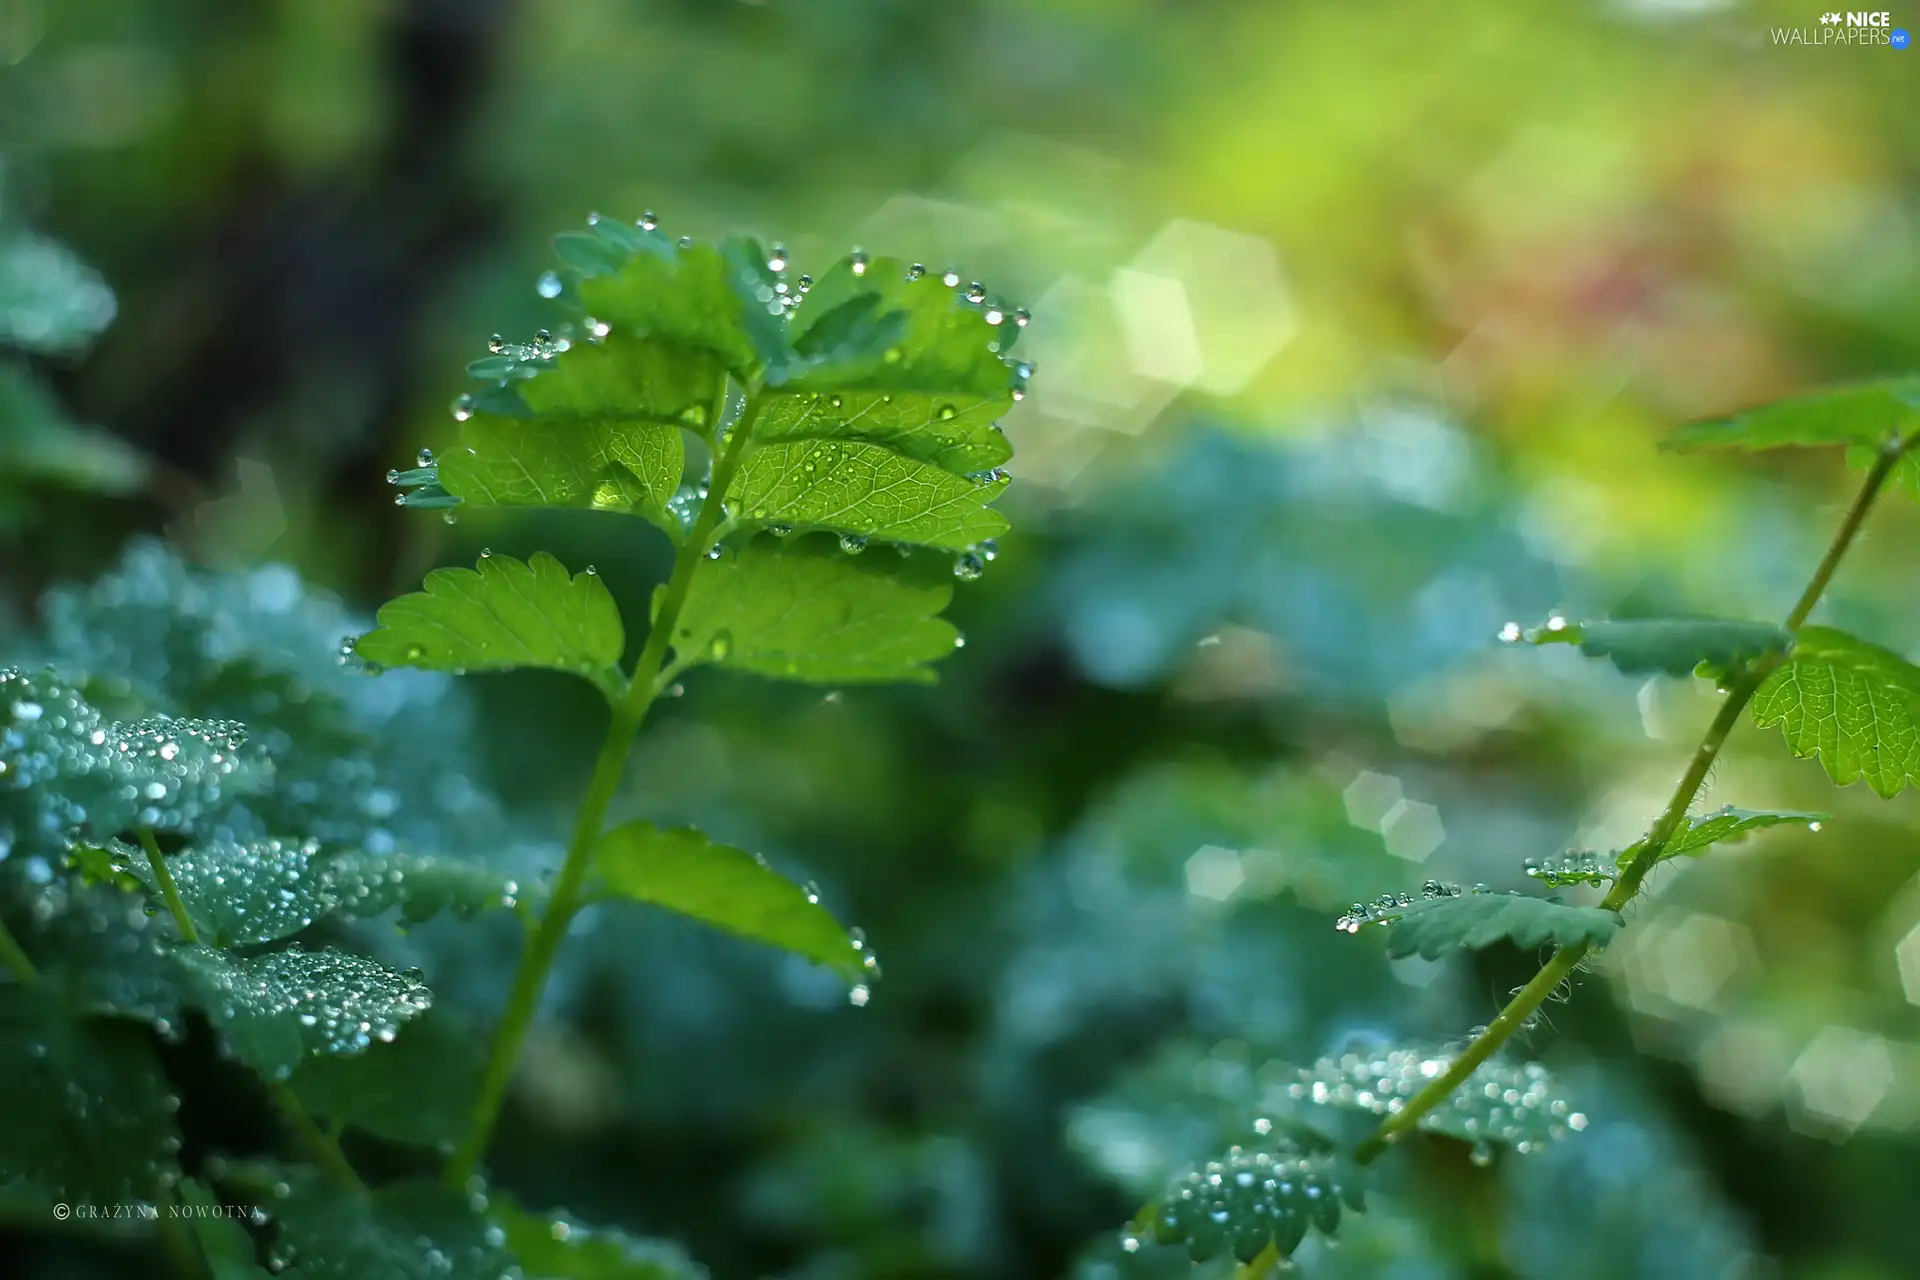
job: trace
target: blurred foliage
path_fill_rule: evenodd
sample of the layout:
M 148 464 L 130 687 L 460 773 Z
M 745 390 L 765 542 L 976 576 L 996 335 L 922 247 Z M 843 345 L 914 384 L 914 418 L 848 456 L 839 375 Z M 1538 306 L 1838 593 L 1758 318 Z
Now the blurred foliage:
M 0 5 L 0 343 L 0 659 L 53 663 L 116 721 L 165 713 L 246 720 L 279 766 L 263 822 L 383 856 L 406 846 L 474 853 L 533 882 L 552 864 L 599 729 L 595 696 L 551 674 L 362 676 L 337 661 L 376 603 L 481 550 L 595 564 L 630 619 L 666 569 L 666 540 L 587 512 L 402 521 L 381 474 L 438 439 L 478 338 L 535 330 L 548 228 L 655 208 L 669 233 L 779 232 L 800 260 L 915 251 L 1032 307 L 1033 392 L 1008 416 L 1016 534 L 954 604 L 968 645 L 926 689 L 805 691 L 696 671 L 648 731 L 613 817 L 701 827 L 757 850 L 867 932 L 887 974 L 860 1009 L 831 975 L 635 907 L 587 920 L 564 954 L 490 1166 L 515 1201 L 683 1242 L 718 1277 L 1203 1276 L 1176 1250 L 1126 1254 L 1119 1229 L 1181 1169 L 1221 1152 L 1306 1062 L 1470 1027 L 1533 967 L 1507 946 L 1437 965 L 1334 931 L 1348 904 L 1442 879 L 1524 888 L 1526 858 L 1628 847 L 1645 829 L 1711 710 L 1693 683 L 1493 643 L 1511 618 L 1781 614 L 1816 559 L 1851 482 L 1838 460 L 1658 456 L 1673 423 L 1818 384 L 1920 369 L 1920 229 L 1911 52 L 1776 47 L 1768 29 L 1817 21 L 1789 3 L 1295 6 L 874 1 L 541 5 L 494 0 L 16 0 Z M 1920 800 L 1829 791 L 1818 767 L 1742 730 L 1703 803 L 1832 809 L 1818 834 L 1785 828 L 1661 868 L 1635 920 L 1528 1045 L 1569 1081 L 1590 1127 L 1541 1153 L 1476 1164 L 1469 1144 L 1437 1135 L 1403 1143 L 1334 1249 L 1304 1244 L 1302 1272 L 1328 1276 L 1907 1276 L 1920 1230 L 1905 1204 L 1920 1112 Z M 197 1177 L 283 1142 L 271 1113 L 193 1022 L 125 1048 L 112 1088 L 150 1089 L 149 1054 L 179 1091 L 180 1162 Z M 498 1011 L 520 932 L 507 911 L 464 922 L 326 922 L 327 937 L 427 977 L 448 1013 L 483 1022 Z M 1889 499 L 1817 618 L 1916 652 L 1919 509 Z M 8 1209 L 0 1272 L 28 1277 L 154 1275 L 151 1235 Z M 344 1139 L 365 1168 L 408 1176 L 407 1099 L 371 1099 Z M 28 902 L 66 874 L 16 831 L 0 870 Z M 323 1114 L 331 1081 L 295 1081 Z

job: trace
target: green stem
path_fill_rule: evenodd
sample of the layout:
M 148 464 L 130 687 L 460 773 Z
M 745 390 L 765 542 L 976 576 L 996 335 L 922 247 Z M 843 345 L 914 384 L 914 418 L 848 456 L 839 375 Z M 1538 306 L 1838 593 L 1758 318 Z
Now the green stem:
M 362 1194 L 367 1190 L 339 1147 L 315 1122 L 291 1087 L 284 1082 L 274 1082 L 271 1086 L 272 1095 L 293 1129 L 319 1165 L 349 1190 Z
M 1444 1072 L 1387 1119 L 1355 1150 L 1356 1161 L 1369 1163 L 1443 1101 L 1529 1021 L 1540 1006 L 1567 980 L 1591 949 L 1585 943 L 1559 949 L 1488 1025 L 1465 1047 Z M 1777 657 L 1749 666 L 1734 682 L 1664 811 L 1600 905 L 1619 912 L 1636 897 L 1645 878 L 1679 828 L 1749 701 L 1783 658 Z M 1889 445 L 1876 461 L 1808 585 L 1784 625 L 1789 632 L 1797 632 L 1819 600 L 1904 451 L 1901 445 Z
M 534 930 L 515 975 L 465 1137 L 443 1172 L 444 1183 L 456 1189 L 464 1186 L 478 1168 L 498 1118 L 525 1039 L 537 1011 L 539 1000 L 571 921 L 586 902 L 585 885 L 608 808 L 617 789 L 637 733 L 660 690 L 659 677 L 692 582 L 722 519 L 724 495 L 738 468 L 759 407 L 758 397 L 751 397 L 720 453 L 696 523 L 677 552 L 667 587 L 623 699 L 614 703 L 609 725 L 579 810 L 566 856 L 544 912 Z
M 164 1179 L 159 1182 L 155 1197 L 155 1205 L 158 1215 L 158 1231 L 162 1247 L 174 1271 L 185 1280 L 198 1280 L 211 1273 L 211 1266 L 202 1250 L 189 1233 L 177 1211 L 177 1202 L 170 1184 Z
M 40 974 L 4 924 L 0 921 L 0 959 L 16 976 L 21 983 L 31 985 L 38 982 Z
M 168 907 L 184 940 L 191 945 L 199 942 L 197 931 L 185 907 L 151 829 L 142 826 L 138 833 L 140 841 Z

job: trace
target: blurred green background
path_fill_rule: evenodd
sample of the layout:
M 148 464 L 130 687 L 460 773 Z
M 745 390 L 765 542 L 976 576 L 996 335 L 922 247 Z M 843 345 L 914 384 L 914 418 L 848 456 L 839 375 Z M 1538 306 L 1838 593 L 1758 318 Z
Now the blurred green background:
M 608 517 L 439 520 L 396 509 L 382 474 L 447 435 L 447 405 L 491 331 L 519 337 L 556 319 L 534 288 L 552 234 L 599 210 L 693 235 L 756 231 L 816 270 L 853 245 L 959 271 L 1032 308 L 1033 393 L 1012 412 L 1014 536 L 954 609 L 969 639 L 934 689 L 833 694 L 700 674 L 648 729 L 616 814 L 696 821 L 807 879 L 872 939 L 886 973 L 863 1009 L 817 972 L 670 920 L 611 912 L 570 944 L 490 1163 L 523 1201 L 682 1240 L 720 1277 L 863 1280 L 1120 1276 L 1116 1231 L 1167 1173 L 1212 1147 L 1274 1073 L 1370 1035 L 1445 1039 L 1486 1020 L 1534 961 L 1508 949 L 1464 965 L 1395 961 L 1331 928 L 1346 902 L 1434 877 L 1517 887 L 1525 857 L 1629 842 L 1658 810 L 1713 707 L 1709 690 L 1492 644 L 1506 619 L 1651 607 L 1777 618 L 1797 595 L 1851 490 L 1838 457 L 1671 458 L 1656 444 L 1677 421 L 1833 380 L 1920 367 L 1920 52 L 1779 45 L 1772 29 L 1818 25 L 1808 5 L 1689 1 L 1232 4 L 1209 0 L 0 0 L 0 545 L 0 637 L 8 652 L 109 669 L 171 625 L 328 670 L 334 645 L 429 568 L 494 549 L 596 563 L 633 617 L 668 560 L 658 534 Z M 1479 1166 L 1441 1139 L 1395 1154 L 1383 1193 L 1340 1250 L 1303 1249 L 1307 1275 L 1400 1277 L 1909 1277 L 1920 1273 L 1920 800 L 1831 792 L 1817 767 L 1743 730 L 1706 801 L 1831 809 L 1824 832 L 1767 835 L 1672 872 L 1531 1048 L 1570 1079 L 1595 1123 L 1552 1152 Z M 418 686 L 375 713 L 450 819 L 413 837 L 523 845 L 550 860 L 600 736 L 591 694 L 533 673 Z M 1822 614 L 1920 654 L 1920 511 L 1890 495 Z M 381 937 L 474 1018 L 498 1008 L 518 932 L 500 919 Z M 269 1118 L 186 1044 L 188 1162 L 260 1141 Z M 150 1275 L 141 1248 L 14 1226 L 0 1241 L 0 1274 Z M 1175 1254 L 1128 1274 L 1185 1275 Z

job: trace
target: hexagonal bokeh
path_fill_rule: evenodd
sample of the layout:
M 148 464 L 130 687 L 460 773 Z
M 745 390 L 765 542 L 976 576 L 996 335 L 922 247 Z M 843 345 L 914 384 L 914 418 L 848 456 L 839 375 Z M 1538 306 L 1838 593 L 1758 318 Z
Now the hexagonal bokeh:
M 1114 278 L 1113 291 L 1132 368 L 1147 377 L 1217 395 L 1233 395 L 1244 388 L 1297 332 L 1298 321 L 1274 245 L 1265 240 L 1203 222 L 1178 219 L 1168 222 Z

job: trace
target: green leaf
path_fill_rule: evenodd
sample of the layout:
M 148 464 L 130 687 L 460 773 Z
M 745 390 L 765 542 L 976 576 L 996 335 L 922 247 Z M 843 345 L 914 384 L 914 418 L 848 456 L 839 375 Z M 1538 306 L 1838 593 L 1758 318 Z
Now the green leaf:
M 528 1213 L 496 1195 L 488 1213 L 494 1223 L 505 1232 L 508 1247 L 530 1280 L 704 1280 L 709 1273 L 676 1244 L 631 1236 L 616 1229 L 590 1228 L 564 1218 Z
M 935 677 L 928 664 L 953 653 L 959 632 L 939 615 L 952 597 L 951 576 L 912 575 L 909 564 L 893 556 L 851 556 L 827 539 L 758 539 L 724 551 L 716 563 L 702 566 L 692 581 L 673 640 L 675 653 L 690 664 L 706 662 L 776 678 L 831 684 L 895 680 L 931 683 Z
M 914 276 L 897 259 L 847 257 L 824 274 L 792 319 L 794 347 L 821 353 L 824 363 L 795 380 L 796 388 L 814 391 L 859 389 L 944 393 L 950 396 L 995 399 L 1007 396 L 1025 380 L 1005 362 L 1024 324 L 1024 314 L 997 302 L 968 303 L 968 282 L 949 287 L 937 276 Z M 859 320 L 897 317 L 897 330 Z M 833 339 L 841 333 L 858 333 L 859 341 L 837 345 Z
M 193 1229 L 212 1274 L 212 1280 L 270 1280 L 270 1273 L 258 1265 L 254 1240 L 211 1191 L 197 1179 L 182 1179 L 178 1186 L 179 1210 L 193 1223 Z
M 806 439 L 763 445 L 748 451 L 727 495 L 728 504 L 738 509 L 742 523 L 777 524 L 963 550 L 1005 533 L 1007 520 L 988 505 L 1006 488 L 1005 476 L 991 475 L 970 479 L 875 445 L 839 439 Z
M 193 846 L 165 859 L 167 867 L 191 919 L 205 941 L 223 948 L 271 942 L 306 929 L 335 905 L 311 868 L 319 843 L 270 840 L 243 843 L 215 839 Z M 142 883 L 158 902 L 160 890 L 146 856 L 122 846 L 115 862 Z
M 1343 932 L 1356 933 L 1366 925 L 1379 924 L 1388 928 L 1387 954 L 1396 958 L 1417 953 L 1428 960 L 1458 949 L 1481 949 L 1505 940 L 1526 949 L 1552 942 L 1559 946 L 1605 946 L 1622 923 L 1618 913 L 1608 909 L 1572 906 L 1534 897 L 1476 889 L 1466 892 L 1430 881 L 1419 900 L 1405 894 L 1384 897 L 1371 905 L 1358 904 L 1336 924 Z
M 1875 452 L 1891 439 L 1910 439 L 1920 427 L 1920 377 L 1910 376 L 1877 380 L 1833 388 L 1810 395 L 1780 400 L 1734 415 L 1689 424 L 1672 433 L 1665 445 L 1679 451 L 1725 448 L 1761 450 L 1792 446 L 1864 445 Z
M 478 858 L 396 851 L 378 854 L 361 848 L 327 852 L 319 863 L 320 877 L 339 914 L 368 919 L 398 907 L 405 921 L 426 921 L 444 910 L 463 920 L 485 910 L 516 907 L 523 901 L 537 902 L 545 899 L 546 885 L 518 879 L 518 875 Z
M 72 423 L 44 387 L 23 370 L 0 363 L 0 491 L 19 483 L 43 484 L 81 491 L 114 494 L 131 493 L 146 481 L 149 466 L 142 455 L 112 433 Z
M 1800 811 L 1750 810 L 1727 806 L 1712 813 L 1688 819 L 1686 825 L 1672 837 L 1662 852 L 1662 858 L 1697 855 L 1713 844 L 1737 840 L 1752 831 L 1782 825 L 1795 825 L 1818 831 L 1829 815 Z
M 1477 1144 L 1492 1143 L 1511 1145 L 1524 1155 L 1587 1127 L 1587 1116 L 1574 1109 L 1552 1073 L 1538 1062 L 1518 1062 L 1497 1056 L 1479 1065 L 1445 1101 L 1421 1117 L 1416 1127 Z M 1291 1098 L 1317 1105 L 1359 1110 L 1384 1117 L 1400 1110 L 1405 1103 L 1452 1066 L 1458 1048 L 1381 1047 L 1322 1059 L 1311 1068 L 1302 1069 L 1287 1091 Z
M 470 1117 L 484 1066 L 484 1047 L 468 1026 L 448 1011 L 437 1008 L 407 1024 L 390 1043 L 376 1043 L 363 1054 L 308 1058 L 289 1083 L 306 1108 L 317 1116 L 347 1124 L 387 1140 L 435 1147 L 457 1133 Z
M 1011 394 L 969 395 L 938 388 L 931 392 L 858 390 L 770 396 L 755 421 L 752 439 L 760 445 L 820 439 L 852 440 L 873 444 L 962 477 L 991 471 L 1011 458 L 1012 448 L 996 423 L 1011 405 Z
M 1194 1262 L 1205 1262 L 1228 1250 L 1242 1263 L 1251 1262 L 1270 1246 L 1280 1259 L 1290 1258 L 1312 1226 L 1331 1241 L 1337 1234 L 1343 1202 L 1357 1212 L 1362 1206 L 1361 1172 L 1322 1152 L 1309 1152 L 1290 1142 L 1275 1142 L 1275 1150 L 1250 1152 L 1236 1146 L 1224 1158 L 1190 1170 L 1173 1180 L 1152 1216 L 1154 1238 L 1163 1245 L 1184 1243 Z
M 817 902 L 818 896 L 771 870 L 762 860 L 738 848 L 721 844 L 690 828 L 664 831 L 638 820 L 616 828 L 603 837 L 596 851 L 596 868 L 604 890 L 621 897 L 660 906 L 739 935 L 782 948 L 832 968 L 856 983 L 872 975 L 875 966 L 870 953 Z
M 423 1180 L 390 1184 L 363 1196 L 308 1168 L 286 1171 L 291 1194 L 276 1203 L 274 1213 L 279 1225 L 278 1250 L 289 1261 L 282 1280 L 500 1280 L 514 1264 L 511 1256 L 466 1195 Z
M 397 477 L 396 483 L 425 483 L 424 495 L 439 487 L 450 497 L 444 502 L 407 495 L 408 505 L 454 505 L 602 510 L 642 516 L 677 538 L 681 527 L 666 505 L 679 485 L 684 464 L 679 428 L 647 421 L 516 419 L 475 412 L 462 428 L 460 443 L 430 468 L 432 480 L 420 481 L 416 472 Z
M 664 343 L 617 334 L 595 341 L 573 344 L 567 351 L 531 361 L 509 360 L 501 369 L 502 381 L 515 381 L 518 400 L 527 416 L 553 423 L 640 423 L 709 433 L 713 425 L 711 416 L 723 388 L 725 373 L 716 357 Z
M 614 697 L 625 683 L 618 668 L 625 641 L 619 611 L 603 582 L 591 568 L 573 577 L 555 557 L 541 551 L 524 563 L 510 556 L 483 554 L 476 570 L 451 568 L 435 569 L 424 578 L 425 590 L 391 600 L 378 611 L 378 627 L 355 642 L 355 654 L 380 666 L 462 671 L 496 671 L 530 667 L 547 668 L 583 676 Z
M 37 790 L 62 802 L 53 816 L 72 829 L 84 827 L 102 838 L 139 826 L 160 830 L 186 830 L 233 796 L 266 789 L 272 778 L 271 761 L 246 747 L 246 728 L 235 721 L 158 718 L 113 724 L 69 686 L 48 672 L 30 676 L 16 669 L 0 670 L 0 792 Z
M 179 1142 L 167 1081 L 143 1031 L 125 1024 L 76 1019 L 56 1003 L 44 983 L 33 988 L 0 983 L 0 1079 L 3 1083 L 8 1117 L 0 1129 L 0 1204 L 27 1207 L 73 1204 L 151 1203 L 163 1176 L 172 1173 Z
M 651 340 L 679 350 L 709 355 L 742 381 L 755 384 L 770 365 L 779 366 L 785 349 L 784 320 L 766 250 L 750 239 L 730 239 L 719 245 L 695 244 L 682 247 L 658 232 L 640 232 L 640 247 L 616 266 L 610 256 L 605 268 L 573 257 L 569 263 L 587 272 L 576 287 L 581 302 L 594 319 L 610 326 L 614 333 Z
M 1501 633 L 1502 639 L 1535 645 L 1576 644 L 1586 656 L 1609 659 L 1624 674 L 1643 674 L 1655 672 L 1684 677 L 1702 667 L 1723 673 L 1762 657 L 1787 651 L 1794 638 L 1784 629 L 1773 624 L 1713 619 L 1679 618 L 1576 622 L 1556 617 L 1541 626 L 1523 629 L 1511 623 Z
M 286 1080 L 307 1055 L 349 1055 L 363 1052 L 376 1042 L 394 1039 L 401 1027 L 431 1006 L 431 992 L 415 977 L 396 973 L 372 961 L 343 951 L 292 949 L 251 957 L 193 945 L 174 949 L 170 959 L 183 1002 L 204 1012 L 219 1034 L 226 1053 L 271 1080 Z
M 1920 782 L 1920 668 L 1893 652 L 1832 628 L 1808 627 L 1801 631 L 1792 659 L 1762 683 L 1750 704 L 1755 723 L 1762 727 L 1780 724 L 1791 752 L 1800 757 L 1817 756 L 1835 782 L 1844 787 L 1864 777 L 1874 791 L 1890 799 L 1906 785 Z

